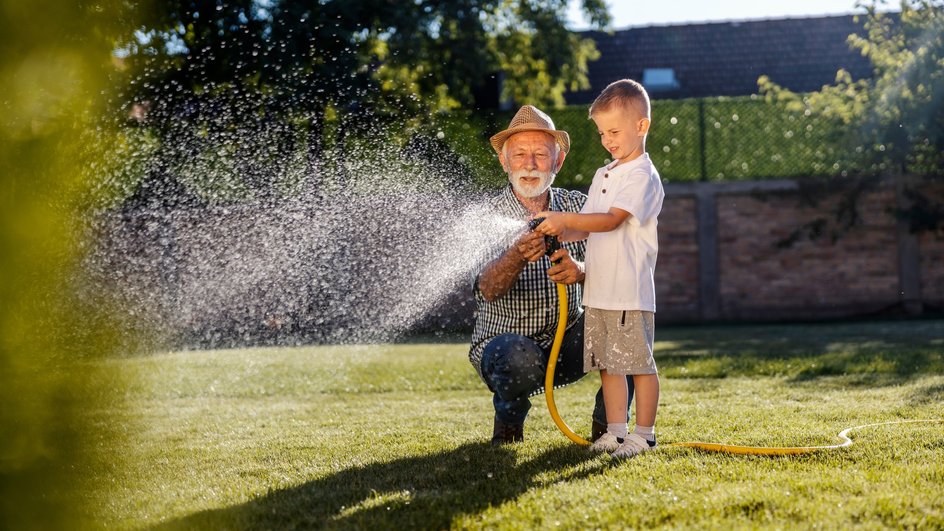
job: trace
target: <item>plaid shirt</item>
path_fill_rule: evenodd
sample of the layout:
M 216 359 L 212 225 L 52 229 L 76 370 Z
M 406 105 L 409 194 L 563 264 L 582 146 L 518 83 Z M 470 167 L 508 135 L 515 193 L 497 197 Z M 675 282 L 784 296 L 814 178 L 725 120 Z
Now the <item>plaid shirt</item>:
M 469 355 L 470 361 L 481 377 L 481 359 L 485 345 L 496 336 L 507 333 L 514 333 L 529 337 L 547 351 L 552 345 L 558 322 L 559 310 L 556 284 L 547 276 L 546 270 L 552 265 L 547 255 L 538 261 L 528 263 L 508 293 L 493 302 L 486 301 L 478 287 L 479 277 L 486 264 L 501 255 L 507 249 L 498 247 L 478 269 L 473 282 L 473 292 L 476 300 L 475 321 Z M 588 197 L 580 192 L 556 188 L 550 188 L 550 211 L 579 212 Z M 493 206 L 499 214 L 527 221 L 531 215 L 514 194 L 509 184 L 493 200 Z M 578 283 L 567 286 L 568 306 L 568 330 L 582 314 L 581 299 L 582 286 Z M 585 255 L 586 240 L 576 242 L 566 242 L 562 244 L 569 252 L 573 260 L 583 263 Z

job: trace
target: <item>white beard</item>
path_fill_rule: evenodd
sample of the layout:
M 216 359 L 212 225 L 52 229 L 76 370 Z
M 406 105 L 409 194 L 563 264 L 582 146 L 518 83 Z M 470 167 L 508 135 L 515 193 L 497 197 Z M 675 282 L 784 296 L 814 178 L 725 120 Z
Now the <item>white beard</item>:
M 555 179 L 556 174 L 551 172 L 546 172 L 523 170 L 518 170 L 509 173 L 509 180 L 515 192 L 522 197 L 529 198 L 537 197 L 547 191 Z M 527 185 L 520 182 L 520 177 L 537 177 L 541 180 L 533 185 Z

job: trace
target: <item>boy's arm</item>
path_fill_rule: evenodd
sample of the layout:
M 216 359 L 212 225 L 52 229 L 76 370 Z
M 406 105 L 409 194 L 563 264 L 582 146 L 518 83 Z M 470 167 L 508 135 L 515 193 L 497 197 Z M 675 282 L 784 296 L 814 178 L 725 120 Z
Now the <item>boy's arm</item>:
M 567 229 L 558 237 L 559 241 L 565 242 L 569 242 L 580 241 L 588 238 L 590 232 L 586 231 L 580 231 L 571 229 Z
M 592 232 L 608 232 L 615 229 L 631 216 L 629 212 L 612 206 L 607 213 L 589 213 L 585 214 L 564 212 L 542 212 L 535 217 L 542 217 L 546 219 L 534 229 L 544 234 L 557 236 L 564 241 L 574 241 L 584 239 Z

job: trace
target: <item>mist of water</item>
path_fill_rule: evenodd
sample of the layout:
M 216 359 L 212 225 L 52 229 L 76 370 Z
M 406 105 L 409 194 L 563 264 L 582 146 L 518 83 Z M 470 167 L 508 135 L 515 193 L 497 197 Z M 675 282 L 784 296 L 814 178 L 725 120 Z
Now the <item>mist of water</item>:
M 473 270 L 496 249 L 524 230 L 524 221 L 502 217 L 491 210 L 487 196 L 496 192 L 471 186 L 447 151 L 386 144 L 382 134 L 328 150 L 320 167 L 307 166 L 303 149 L 293 142 L 286 149 L 283 131 L 266 127 L 198 127 L 182 120 L 160 145 L 146 130 L 128 132 L 98 177 L 98 190 L 128 188 L 118 199 L 91 214 L 87 226 L 88 250 L 84 261 L 81 292 L 107 291 L 126 317 L 121 324 L 130 335 L 145 332 L 163 347 L 196 347 L 259 344 L 392 342 L 411 332 L 463 328 L 469 324 L 472 310 L 469 292 Z

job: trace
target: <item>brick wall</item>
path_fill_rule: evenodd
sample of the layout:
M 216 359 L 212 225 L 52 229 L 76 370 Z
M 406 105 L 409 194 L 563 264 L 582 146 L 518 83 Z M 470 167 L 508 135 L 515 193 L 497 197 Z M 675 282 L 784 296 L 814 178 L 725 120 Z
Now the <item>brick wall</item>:
M 923 300 L 926 305 L 938 311 L 944 310 L 944 238 L 929 234 L 923 234 L 918 241 L 921 249 L 921 287 Z
M 849 227 L 837 218 L 840 202 L 850 197 L 850 190 L 822 186 L 819 190 L 790 181 L 667 185 L 665 207 L 660 218 L 660 254 L 657 269 L 657 298 L 661 322 L 796 320 L 858 316 L 887 313 L 916 313 L 940 309 L 944 300 L 944 237 L 930 233 L 912 234 L 894 213 L 902 198 L 900 180 L 887 179 L 861 193 L 856 201 L 859 218 Z M 920 184 L 924 193 L 944 193 L 944 185 L 932 182 Z
M 837 197 L 829 197 L 817 206 L 801 205 L 795 194 L 770 194 L 763 198 L 747 196 L 724 196 L 718 200 L 718 230 L 721 279 L 722 317 L 739 319 L 788 313 L 800 317 L 808 313 L 810 317 L 848 313 L 852 311 L 875 311 L 895 305 L 898 301 L 896 220 L 883 208 L 894 201 L 894 195 L 884 191 L 862 198 L 863 224 L 852 226 L 834 239 L 831 233 L 840 229 L 827 221 L 821 234 L 813 240 L 805 234 L 791 244 L 787 243 L 797 230 L 830 216 L 830 211 L 836 209 Z
M 659 217 L 659 241 L 660 253 L 656 268 L 657 303 L 660 319 L 686 320 L 698 314 L 698 268 L 699 264 L 697 235 L 696 200 L 692 197 L 677 196 L 665 200 L 662 212 Z
M 920 250 L 920 266 L 921 294 L 924 305 L 933 311 L 944 311 L 944 234 L 936 234 L 925 232 L 918 236 L 918 246 Z M 932 186 L 926 186 L 922 188 L 922 193 L 937 204 L 944 204 L 944 183 L 936 183 Z

